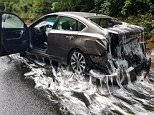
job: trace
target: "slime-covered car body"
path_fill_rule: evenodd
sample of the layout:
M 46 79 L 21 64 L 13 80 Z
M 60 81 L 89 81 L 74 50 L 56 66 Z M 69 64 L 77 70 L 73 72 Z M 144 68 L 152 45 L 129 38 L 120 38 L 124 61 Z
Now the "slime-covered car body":
M 0 12 L 0 27 L 1 31 L 0 33 L 1 37 L 0 48 L 0 54 L 1 56 L 20 52 L 22 54 L 39 56 L 43 58 L 56 61 L 70 66 L 73 71 L 77 73 L 81 73 L 86 72 L 93 68 L 97 68 L 101 70 L 105 75 L 112 75 L 114 72 L 121 76 L 121 71 L 125 71 L 126 74 L 132 71 L 137 74 L 139 72 L 143 70 L 145 71 L 149 71 L 150 65 L 150 60 L 146 58 L 145 53 L 144 30 L 143 28 L 138 26 L 119 21 L 111 17 L 105 15 L 93 13 L 77 12 L 60 12 L 48 14 L 42 17 L 36 21 L 28 27 L 17 15 L 10 13 L 4 12 Z

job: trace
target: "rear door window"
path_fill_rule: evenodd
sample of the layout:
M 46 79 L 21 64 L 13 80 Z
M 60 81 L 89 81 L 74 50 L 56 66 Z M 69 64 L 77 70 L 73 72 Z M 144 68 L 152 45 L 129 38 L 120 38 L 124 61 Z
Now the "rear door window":
M 53 29 L 59 30 L 63 30 L 76 31 L 82 31 L 86 26 L 80 22 L 74 19 L 69 17 L 62 16 L 60 17 L 59 17 L 57 21 L 53 27 Z

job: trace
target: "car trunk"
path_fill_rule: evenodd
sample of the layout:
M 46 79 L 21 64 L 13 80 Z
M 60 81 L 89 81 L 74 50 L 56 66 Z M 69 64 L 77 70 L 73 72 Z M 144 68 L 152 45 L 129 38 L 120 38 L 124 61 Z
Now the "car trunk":
M 145 55 L 144 54 L 145 50 L 144 41 L 144 34 L 140 32 L 141 33 L 137 33 L 133 32 L 135 33 L 128 33 L 119 35 L 113 34 L 111 35 L 110 42 L 109 51 L 111 54 L 113 58 L 118 59 L 126 60 L 128 62 L 128 66 L 131 66 L 136 65 L 140 63 L 145 59 L 146 59 Z
M 136 78 L 137 74 L 141 74 L 141 71 L 149 71 L 149 65 L 147 65 L 148 60 L 144 54 L 145 52 L 144 37 L 144 33 L 142 32 L 126 32 L 128 33 L 116 34 L 111 33 L 110 35 L 108 49 L 109 52 L 108 57 L 108 71 L 110 75 L 114 73 L 117 73 L 121 78 L 126 80 L 124 77 L 125 75 L 127 78 L 127 81 L 134 81 Z M 125 80 L 121 80 L 121 82 L 123 81 Z

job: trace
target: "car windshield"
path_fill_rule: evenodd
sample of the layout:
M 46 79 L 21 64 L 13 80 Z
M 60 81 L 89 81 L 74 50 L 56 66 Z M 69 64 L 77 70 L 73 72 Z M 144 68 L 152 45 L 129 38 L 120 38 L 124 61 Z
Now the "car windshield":
M 54 22 L 55 24 L 56 18 L 50 17 L 52 18 L 48 18 L 41 22 L 37 25 L 36 24 L 35 28 L 40 28 L 47 25 L 53 26 Z
M 123 24 L 119 21 L 115 19 L 109 18 L 104 18 L 100 17 L 102 18 L 98 17 L 100 18 L 90 18 L 90 20 L 103 28 L 108 28 L 112 27 L 116 25 L 120 25 Z

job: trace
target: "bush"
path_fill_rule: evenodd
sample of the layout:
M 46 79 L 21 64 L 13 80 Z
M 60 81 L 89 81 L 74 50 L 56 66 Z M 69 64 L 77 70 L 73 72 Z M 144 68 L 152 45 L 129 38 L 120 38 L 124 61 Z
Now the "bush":
M 148 13 L 144 14 L 139 14 L 136 16 L 132 15 L 134 16 L 124 17 L 126 18 L 119 18 L 124 21 L 132 24 L 137 25 L 144 27 L 145 31 L 145 35 L 149 35 L 148 36 L 152 34 L 153 32 L 154 34 L 154 15 L 150 14 L 151 13 Z

